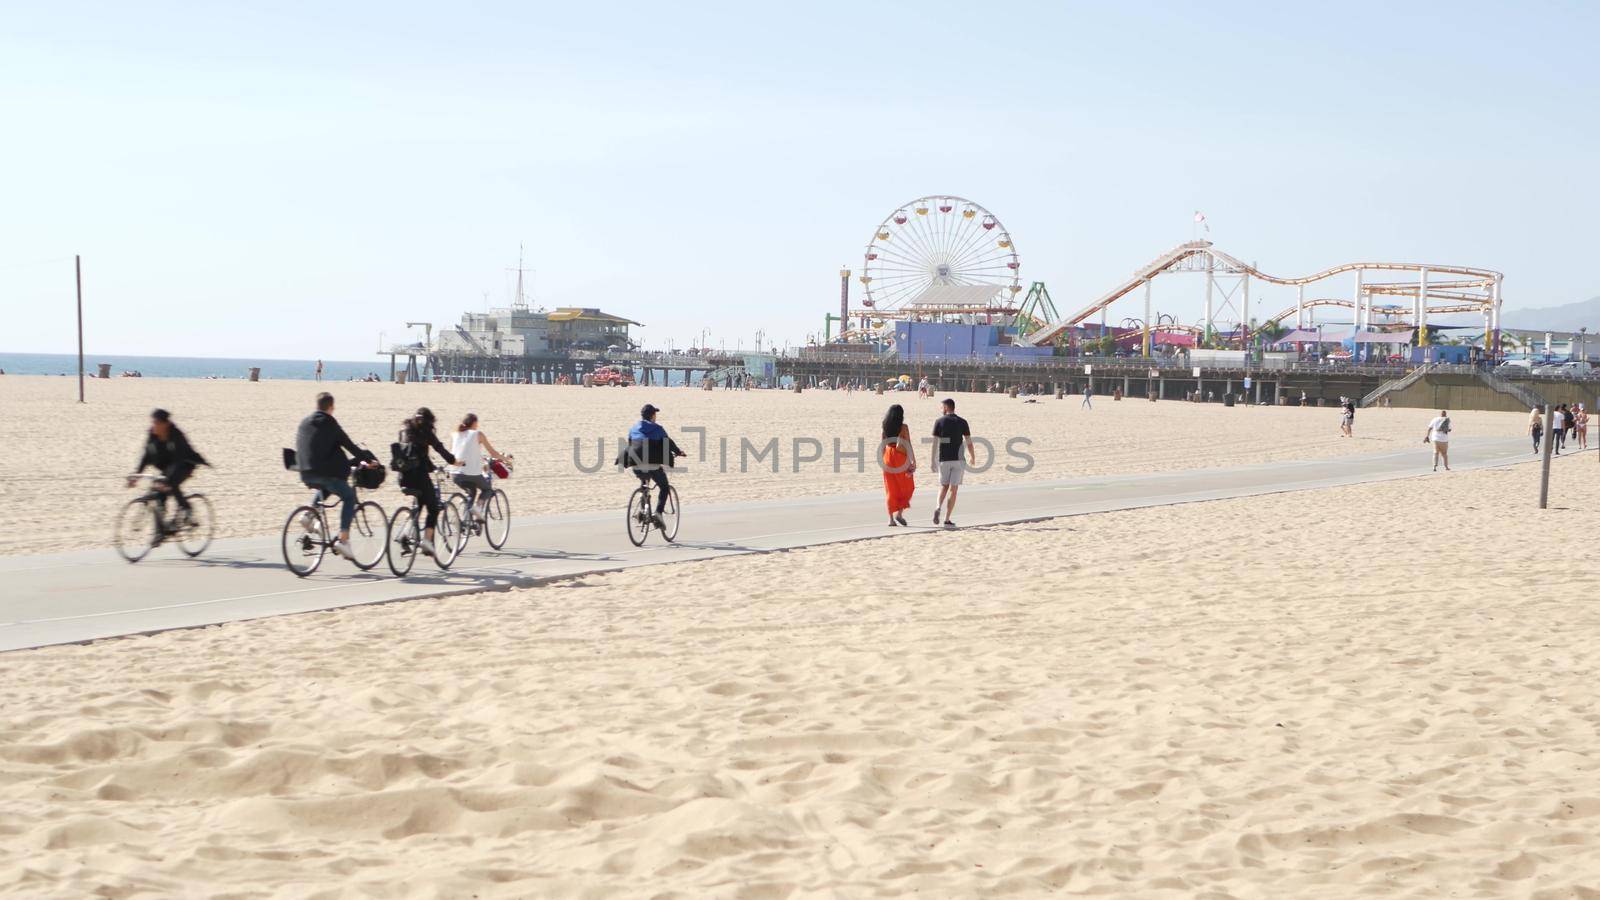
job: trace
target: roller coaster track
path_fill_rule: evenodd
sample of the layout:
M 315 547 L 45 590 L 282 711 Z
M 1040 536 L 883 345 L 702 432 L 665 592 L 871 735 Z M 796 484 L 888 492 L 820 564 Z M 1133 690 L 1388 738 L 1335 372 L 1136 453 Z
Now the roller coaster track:
M 1429 305 L 1429 315 L 1438 314 L 1480 312 L 1482 308 L 1481 304 L 1471 304 L 1464 303 L 1455 305 Z M 1318 298 L 1304 300 L 1304 308 L 1321 307 L 1339 307 L 1353 309 L 1356 304 L 1351 299 L 1331 298 Z M 1372 309 L 1376 314 L 1394 316 L 1408 316 L 1413 312 L 1410 308 L 1395 304 L 1373 304 Z M 1263 324 L 1277 323 L 1296 314 L 1301 305 L 1295 304 L 1263 320 Z M 1430 299 L 1441 296 L 1434 292 L 1430 284 L 1429 291 Z
M 1052 341 L 1067 330 L 1108 307 L 1161 274 L 1176 272 L 1200 272 L 1254 278 L 1267 283 L 1301 288 L 1346 273 L 1387 272 L 1414 272 L 1445 276 L 1452 280 L 1426 285 L 1427 300 L 1453 300 L 1453 308 L 1428 306 L 1426 312 L 1477 311 L 1498 307 L 1502 273 L 1491 269 L 1445 264 L 1386 262 L 1361 262 L 1338 265 L 1305 276 L 1287 277 L 1271 275 L 1215 247 L 1208 241 L 1192 241 L 1178 245 L 1134 272 L 1129 278 L 1073 314 L 1028 333 L 1023 343 L 1035 345 Z M 1423 290 L 1420 282 L 1385 282 L 1360 286 L 1363 294 L 1421 297 Z M 1339 305 L 1342 301 L 1330 300 L 1322 305 Z M 1399 315 L 1410 311 L 1399 306 Z M 1343 305 L 1355 306 L 1353 301 L 1343 301 Z M 1273 322 L 1285 317 L 1280 313 Z

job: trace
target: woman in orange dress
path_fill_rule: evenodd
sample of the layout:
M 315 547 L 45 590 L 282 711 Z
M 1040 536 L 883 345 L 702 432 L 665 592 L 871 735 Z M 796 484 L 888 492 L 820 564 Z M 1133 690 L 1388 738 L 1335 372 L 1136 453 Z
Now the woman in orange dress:
M 890 406 L 882 424 L 880 454 L 890 527 L 907 525 L 902 513 L 909 508 L 915 485 L 913 474 L 916 469 L 916 462 L 908 428 L 904 422 L 904 410 L 900 404 Z

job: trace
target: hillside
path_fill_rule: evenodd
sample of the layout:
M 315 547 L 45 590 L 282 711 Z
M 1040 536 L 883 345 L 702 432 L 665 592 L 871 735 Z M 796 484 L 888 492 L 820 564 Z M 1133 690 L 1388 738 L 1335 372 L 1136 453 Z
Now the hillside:
M 1575 331 L 1585 327 L 1592 333 L 1600 333 L 1600 295 L 1586 300 L 1558 306 L 1533 309 L 1502 309 L 1502 327 L 1520 329 L 1563 331 Z

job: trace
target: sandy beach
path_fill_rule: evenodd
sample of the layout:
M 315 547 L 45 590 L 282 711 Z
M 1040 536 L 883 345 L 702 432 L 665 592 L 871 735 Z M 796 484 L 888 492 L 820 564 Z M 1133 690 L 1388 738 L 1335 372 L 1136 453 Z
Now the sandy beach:
M 503 483 L 516 516 L 619 507 L 631 484 L 608 465 L 588 474 L 601 459 L 596 442 L 606 440 L 606 462 L 647 399 L 662 408 L 661 420 L 692 455 L 679 477 L 686 503 L 705 504 L 871 490 L 882 485 L 870 448 L 888 403 L 902 402 L 914 437 L 928 434 L 937 415 L 937 401 L 910 394 L 701 390 L 688 388 L 595 388 L 494 385 L 325 383 L 338 399 L 337 414 L 349 433 L 384 458 L 401 420 L 421 404 L 433 409 L 446 429 L 472 410 L 495 445 L 516 455 L 519 472 Z M 0 528 L 0 555 L 110 546 L 114 514 L 132 495 L 119 481 L 137 460 L 149 409 L 165 407 L 212 463 L 189 483 L 216 504 L 218 536 L 271 535 L 306 494 L 295 476 L 281 467 L 280 448 L 292 445 L 296 423 L 314 406 L 315 383 L 142 379 L 89 381 L 89 403 L 77 405 L 75 378 L 0 377 L 0 406 L 26 422 L 54 422 L 56 465 L 47 479 L 28 466 L 14 466 L 0 476 L 9 504 Z M 1028 402 L 994 394 L 952 394 L 977 435 L 993 443 L 998 462 L 989 472 L 967 476 L 973 485 L 1008 479 L 1162 471 L 1397 450 L 1415 450 L 1424 466 L 1428 455 L 1419 442 L 1429 417 L 1416 410 L 1371 409 L 1358 413 L 1355 439 L 1341 438 L 1336 408 L 1255 408 L 1097 398 L 1091 411 L 1076 397 Z M 1522 432 L 1525 416 L 1467 411 L 1454 414 L 1462 435 L 1515 436 Z M 389 509 L 404 502 L 392 478 L 374 497 Z M 1005 466 L 1024 464 L 1005 449 L 1017 437 L 1032 470 L 1018 475 Z M 917 478 L 921 498 L 937 490 L 936 475 L 927 464 Z M 833 463 L 836 438 L 842 455 L 866 446 L 866 456 Z M 801 454 L 821 457 L 795 470 L 796 440 Z M 778 457 L 759 455 L 775 439 Z M 741 461 L 742 440 L 752 445 Z
M 343 610 L 7 654 L 0 700 L 0 889 L 19 896 L 450 897 L 825 897 L 1094 895 L 1133 898 L 1600 897 L 1600 801 L 1590 649 L 1600 635 L 1584 564 L 1600 493 L 1585 455 L 1558 462 L 1554 509 L 1537 512 L 1535 465 L 1314 491 L 944 532 L 592 576 L 521 590 Z M 1001 435 L 1042 431 L 1038 477 L 1405 449 L 1425 467 L 1421 410 L 1363 410 L 1354 441 L 1338 438 L 1335 410 L 1228 409 L 1171 403 L 1044 401 L 958 396 L 976 431 Z M 296 496 L 273 458 L 313 386 L 143 382 L 94 385 L 127 394 L 79 411 L 43 395 L 62 383 L 5 380 L 5 401 L 95 422 L 95 439 L 73 427 L 80 504 L 63 509 L 13 472 L 6 490 L 37 491 L 11 515 L 72 526 L 60 543 L 92 544 L 147 405 L 168 405 L 220 464 L 206 485 L 248 534 Z M 351 430 L 374 435 L 422 397 L 445 417 L 471 405 L 505 446 L 540 462 L 512 495 L 521 513 L 613 504 L 625 481 L 558 468 L 573 433 L 624 424 L 645 391 L 334 385 Z M 672 418 L 746 434 L 857 433 L 873 424 L 885 397 L 653 391 Z M 691 473 L 686 493 L 720 500 L 862 489 L 873 477 L 826 473 Z M 1517 434 L 1519 416 L 1459 414 L 1457 433 Z M 248 408 L 220 398 L 260 389 Z M 920 483 L 914 515 L 932 501 Z

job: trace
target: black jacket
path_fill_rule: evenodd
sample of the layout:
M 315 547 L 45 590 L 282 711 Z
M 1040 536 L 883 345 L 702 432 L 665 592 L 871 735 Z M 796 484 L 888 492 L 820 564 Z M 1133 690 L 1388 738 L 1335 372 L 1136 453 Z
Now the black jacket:
M 437 469 L 426 449 L 430 448 L 450 465 L 457 465 L 456 459 L 442 444 L 436 433 L 432 431 L 416 431 L 403 428 L 398 437 L 401 443 L 410 443 L 416 447 L 421 447 L 421 466 L 402 473 L 400 479 L 403 484 L 423 484 L 429 480 L 428 476 Z
M 170 475 L 180 467 L 191 469 L 201 465 L 208 465 L 207 461 L 191 446 L 183 432 L 174 424 L 166 441 L 159 440 L 153 433 L 148 433 L 142 455 L 134 471 L 141 472 L 148 467 L 152 467 L 166 475 Z
M 371 454 L 355 445 L 332 414 L 318 410 L 305 417 L 298 425 L 296 439 L 296 467 L 303 476 L 315 476 L 339 478 L 349 478 L 352 463 L 347 451 L 358 459 L 368 460 L 373 458 Z

